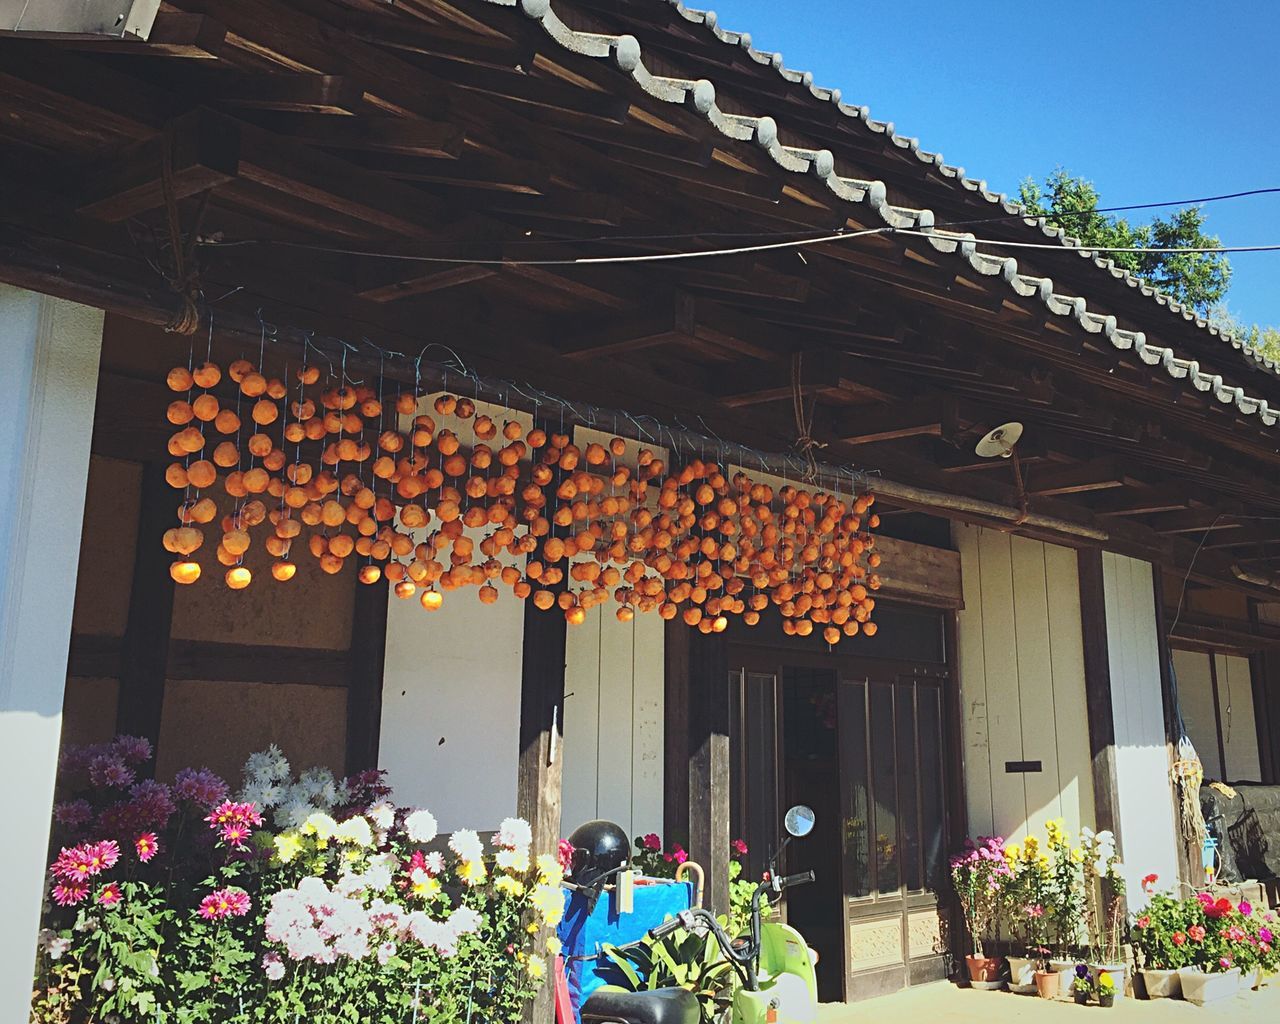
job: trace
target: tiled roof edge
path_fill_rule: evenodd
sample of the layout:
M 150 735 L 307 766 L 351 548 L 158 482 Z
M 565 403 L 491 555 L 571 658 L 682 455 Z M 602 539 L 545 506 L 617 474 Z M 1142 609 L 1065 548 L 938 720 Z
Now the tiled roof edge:
M 1280 418 L 1280 408 L 1272 409 L 1265 400 L 1247 395 L 1242 388 L 1225 384 L 1221 376 L 1202 372 L 1197 361 L 1179 358 L 1172 349 L 1148 343 L 1143 332 L 1118 329 L 1115 317 L 1089 311 L 1084 298 L 1054 292 L 1051 280 L 1019 273 L 1016 259 L 980 253 L 972 234 L 935 230 L 932 210 L 897 207 L 889 204 L 883 182 L 841 177 L 834 169 L 834 156 L 828 149 L 810 150 L 780 144 L 775 119 L 724 113 L 716 104 L 715 86 L 709 80 L 678 79 L 651 74 L 643 62 L 640 43 L 634 36 L 581 32 L 568 27 L 551 8 L 551 0 L 483 0 L 493 5 L 519 9 L 567 51 L 612 62 L 648 94 L 663 102 L 681 105 L 699 114 L 726 137 L 755 144 L 784 169 L 797 174 L 812 174 L 840 199 L 873 210 L 886 227 L 922 231 L 936 251 L 956 254 L 981 275 L 1001 277 L 1020 297 L 1038 297 L 1054 315 L 1072 318 L 1087 332 L 1104 336 L 1117 351 L 1133 350 L 1147 365 L 1162 366 L 1171 378 L 1188 380 L 1196 390 L 1212 394 L 1220 402 L 1234 405 L 1242 414 L 1258 416 L 1263 424 L 1272 428 Z M 1170 305 L 1172 301 L 1144 285 L 1159 301 Z
M 897 134 L 893 122 L 873 119 L 867 106 L 844 103 L 840 90 L 816 85 L 812 73 L 785 67 L 781 53 L 755 49 L 750 33 L 734 32 L 721 27 L 716 12 L 699 10 L 686 6 L 682 0 L 660 0 L 671 6 L 686 21 L 704 26 L 720 42 L 743 49 L 755 63 L 774 68 L 785 81 L 804 87 L 817 101 L 831 104 L 844 115 L 859 120 L 872 132 L 883 134 L 892 145 L 914 155 L 921 162 L 935 167 L 940 174 L 1010 214 L 1024 213 L 1024 206 L 1003 193 L 991 191 L 985 180 L 967 177 L 963 167 L 947 165 L 941 154 L 922 149 L 917 138 Z M 1113 259 L 1082 250 L 1081 256 L 1143 294 L 1232 347 L 1260 367 L 1280 376 L 1280 363 L 1269 358 L 1237 336 L 1219 329 L 1186 305 L 1155 289 L 1132 273 L 1115 265 Z M 1043 217 L 1024 216 L 1023 222 L 1068 247 L 1080 243 L 1065 231 L 1048 223 Z M 488 0 L 503 3 L 507 0 Z

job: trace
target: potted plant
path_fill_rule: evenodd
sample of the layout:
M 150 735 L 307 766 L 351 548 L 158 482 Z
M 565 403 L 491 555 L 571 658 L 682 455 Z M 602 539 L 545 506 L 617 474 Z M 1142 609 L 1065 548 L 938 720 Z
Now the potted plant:
M 1089 944 L 1093 959 L 1090 965 L 1096 978 L 1105 973 L 1111 975 L 1117 999 L 1123 997 L 1127 968 L 1122 948 L 1125 919 L 1124 907 L 1126 890 L 1113 834 L 1106 830 L 1096 833 L 1086 827 L 1081 829 L 1081 888 Z
M 1042 945 L 1042 941 L 1034 941 L 1032 936 L 1034 915 L 1043 916 L 1042 898 L 1038 891 L 1043 875 L 1038 871 L 1034 837 L 1030 844 L 1013 842 L 1005 846 L 1004 853 L 1010 872 L 1003 887 L 1005 897 L 1002 918 L 1009 927 L 1011 940 L 1011 952 L 1006 958 L 1010 975 L 1009 989 L 1019 994 L 1036 994 L 1035 976 L 1038 955 L 1034 947 Z
M 1256 938 L 1259 955 L 1259 962 L 1255 987 L 1260 987 L 1267 983 L 1267 979 L 1280 969 L 1280 945 L 1276 941 L 1275 932 L 1280 929 L 1275 912 L 1265 911 L 1260 914 L 1254 913 L 1254 934 Z
M 1047 840 L 1043 862 L 1046 868 L 1045 904 L 1048 930 L 1053 937 L 1054 956 L 1049 967 L 1059 973 L 1059 997 L 1070 999 L 1079 940 L 1079 925 L 1083 909 L 1081 886 L 1081 850 L 1071 848 L 1062 819 L 1050 819 L 1045 825 Z
M 1110 972 L 1103 971 L 1098 974 L 1097 985 L 1098 1003 L 1100 1007 L 1111 1007 L 1120 993 Z
M 977 841 L 967 840 L 963 851 L 950 860 L 952 884 L 960 901 L 972 944 L 972 952 L 965 957 L 970 984 L 976 988 L 997 989 L 1004 985 L 1000 977 L 1001 957 L 986 956 L 983 940 L 994 933 L 1004 898 L 1004 887 L 1011 874 L 1004 855 L 1004 843 L 1001 837 L 980 837 Z
M 1200 1006 L 1231 996 L 1239 990 L 1241 972 L 1231 955 L 1224 930 L 1231 927 L 1219 924 L 1235 909 L 1227 899 L 1214 897 L 1207 893 L 1200 893 L 1195 897 L 1182 901 L 1187 922 L 1186 934 L 1191 953 L 1188 965 L 1178 970 L 1184 998 Z
M 1151 874 L 1143 879 L 1142 885 L 1149 898 L 1146 907 L 1135 917 L 1132 933 L 1136 953 L 1141 963 L 1141 978 L 1148 999 L 1180 998 L 1182 993 L 1179 968 L 1190 966 L 1193 948 L 1187 937 L 1188 918 L 1186 902 L 1166 893 L 1151 892 L 1158 876 Z
M 1088 965 L 1082 963 L 1075 966 L 1072 988 L 1074 1000 L 1078 1005 L 1086 1005 L 1094 991 L 1093 979 Z

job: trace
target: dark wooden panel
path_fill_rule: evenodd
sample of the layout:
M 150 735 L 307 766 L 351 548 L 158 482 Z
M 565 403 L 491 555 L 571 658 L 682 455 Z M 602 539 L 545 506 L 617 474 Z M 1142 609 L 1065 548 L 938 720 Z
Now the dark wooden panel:
M 169 573 L 170 556 L 161 545 L 162 532 L 172 524 L 172 489 L 165 479 L 164 464 L 152 462 L 144 466 L 141 484 L 141 498 L 135 559 L 126 630 L 121 642 L 116 728 L 118 733 L 145 737 L 155 745 L 159 739 L 170 639 L 175 584 Z
M 1087 718 L 1092 766 L 1096 830 L 1110 830 L 1115 834 L 1121 849 L 1119 828 L 1115 738 L 1110 673 L 1102 552 L 1095 549 L 1081 549 L 1077 552 L 1081 603 Z
M 347 751 L 346 769 L 348 774 L 377 767 L 379 746 L 387 628 L 389 591 L 385 575 L 375 584 L 356 584 L 349 663 L 346 743 Z
M 728 676 L 728 643 L 724 634 L 705 634 L 689 629 L 688 664 L 690 698 L 689 713 L 688 817 L 689 853 L 706 871 L 705 905 L 717 913 L 728 913 L 728 871 L 730 832 L 730 700 Z
M 227 682 L 290 683 L 340 687 L 349 686 L 348 654 L 344 651 L 263 645 L 245 645 L 174 638 L 170 644 L 168 678 L 176 680 L 202 680 Z
M 664 632 L 664 839 L 668 845 L 675 841 L 687 845 L 689 841 L 689 655 L 690 629 L 681 622 L 667 620 Z

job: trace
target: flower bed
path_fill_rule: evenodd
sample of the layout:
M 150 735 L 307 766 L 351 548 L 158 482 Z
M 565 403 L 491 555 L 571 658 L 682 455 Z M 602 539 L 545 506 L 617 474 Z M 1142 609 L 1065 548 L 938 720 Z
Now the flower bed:
M 238 793 L 206 769 L 183 769 L 169 785 L 135 776 L 152 755 L 147 741 L 120 736 L 110 745 L 67 750 L 61 765 L 48 905 L 39 942 L 32 1019 L 39 1024 L 115 1021 L 154 1024 L 241 1024 L 287 1021 L 405 1024 L 466 1020 L 515 1022 L 546 971 L 545 954 L 558 952 L 557 941 L 544 935 L 562 914 L 561 865 L 557 857 L 530 858 L 530 827 L 520 819 L 507 819 L 487 847 L 473 831 L 460 830 L 444 841 L 429 811 L 396 808 L 378 771 L 339 781 L 322 768 L 295 775 L 276 747 L 250 757 Z

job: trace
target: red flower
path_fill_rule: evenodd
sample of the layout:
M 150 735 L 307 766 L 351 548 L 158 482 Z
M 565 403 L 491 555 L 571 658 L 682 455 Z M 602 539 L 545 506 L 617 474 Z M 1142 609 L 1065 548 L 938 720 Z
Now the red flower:
M 158 839 L 154 831 L 140 834 L 135 841 L 135 847 L 139 861 L 145 863 L 149 862 L 159 851 Z
M 1221 897 L 1214 903 L 1205 905 L 1205 913 L 1210 918 L 1216 919 L 1221 918 L 1231 913 L 1234 908 L 1227 898 Z
M 1184 932 L 1180 931 L 1175 931 L 1172 936 L 1172 940 L 1175 945 L 1180 946 L 1184 944 L 1186 940 L 1186 936 Z
M 731 844 L 731 848 L 733 853 L 738 856 L 745 856 L 748 852 L 748 845 L 741 839 L 734 839 Z
M 1149 915 L 1143 915 L 1138 917 L 1135 923 L 1138 928 L 1148 928 L 1150 925 L 1150 919 Z
M 1188 928 L 1188 934 L 1191 939 L 1196 942 L 1203 941 L 1206 933 L 1204 927 L 1197 925 L 1193 925 Z
M 1152 887 L 1157 880 L 1158 882 L 1158 874 L 1152 873 L 1145 876 L 1141 881 L 1141 885 L 1144 892 L 1150 892 Z
M 642 848 L 649 851 L 660 851 L 662 846 L 660 837 L 655 833 L 650 833 L 641 838 L 641 842 Z

